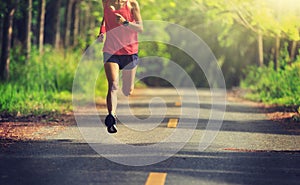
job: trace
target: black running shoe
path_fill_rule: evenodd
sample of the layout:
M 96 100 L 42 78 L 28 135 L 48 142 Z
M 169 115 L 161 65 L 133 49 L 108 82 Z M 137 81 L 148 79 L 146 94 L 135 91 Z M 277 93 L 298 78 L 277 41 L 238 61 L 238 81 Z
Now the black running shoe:
M 109 114 L 106 118 L 105 120 L 105 124 L 107 128 L 107 131 L 110 133 L 117 133 L 116 123 L 116 119 L 113 115 Z

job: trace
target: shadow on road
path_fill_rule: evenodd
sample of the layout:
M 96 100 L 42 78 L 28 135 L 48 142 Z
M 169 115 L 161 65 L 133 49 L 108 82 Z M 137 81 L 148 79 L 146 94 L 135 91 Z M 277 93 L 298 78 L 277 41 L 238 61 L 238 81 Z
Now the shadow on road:
M 144 184 L 149 172 L 164 172 L 168 173 L 167 184 L 185 184 L 187 181 L 190 184 L 197 184 L 206 182 L 208 184 L 218 183 L 227 184 L 298 184 L 300 177 L 300 151 L 290 152 L 207 152 L 182 151 L 165 161 L 154 165 L 142 167 L 133 167 L 116 164 L 100 156 L 86 144 L 73 143 L 72 141 L 63 140 L 65 141 L 41 142 L 36 142 L 32 141 L 24 142 L 15 142 L 7 147 L 1 149 L 0 171 L 1 185 L 17 184 L 54 184 L 67 185 L 71 184 L 75 185 L 98 184 Z

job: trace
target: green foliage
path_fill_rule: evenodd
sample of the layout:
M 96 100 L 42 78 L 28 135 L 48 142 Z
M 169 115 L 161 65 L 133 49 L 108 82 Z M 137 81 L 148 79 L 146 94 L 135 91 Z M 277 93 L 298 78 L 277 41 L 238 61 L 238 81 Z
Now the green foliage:
M 1 100 L 0 101 L 0 112 L 7 112 L 15 114 L 19 112 L 22 114 L 58 111 L 58 112 L 71 110 L 72 104 L 72 89 L 75 72 L 82 56 L 82 52 L 80 50 L 67 52 L 55 51 L 50 47 L 45 47 L 44 54 L 40 56 L 34 48 L 31 54 L 31 59 L 28 63 L 24 63 L 24 57 L 20 54 L 18 49 L 14 50 L 12 54 L 10 81 L 0 85 Z M 105 85 L 98 85 L 96 95 L 104 97 L 103 91 L 105 91 Z M 102 71 L 99 78 L 104 78 L 104 74 Z M 86 84 L 82 84 L 83 87 Z
M 272 62 L 271 62 L 269 66 L 263 67 L 255 67 L 253 66 L 246 69 L 245 71 L 247 74 L 246 78 L 242 81 L 241 86 L 244 88 L 250 89 L 252 92 L 245 97 L 252 99 L 262 101 L 268 103 L 284 105 L 300 105 L 300 59 L 294 63 L 290 65 L 281 66 L 281 68 L 276 71 Z
M 255 0 L 188 0 L 184 1 L 176 0 L 145 0 L 139 1 L 142 16 L 144 20 L 161 20 L 178 24 L 191 30 L 202 38 L 212 50 L 218 60 L 223 72 L 228 87 L 238 85 L 242 75 L 242 71 L 246 66 L 255 64 L 257 59 L 257 32 L 262 32 L 264 39 L 264 52 L 265 61 L 271 61 L 274 57 L 274 37 L 279 37 L 288 41 L 299 41 L 300 5 L 296 3 L 292 4 L 292 0 L 267 0 L 263 1 Z M 1 98 L 0 103 L 0 111 L 19 112 L 33 112 L 59 110 L 63 107 L 70 107 L 72 86 L 75 71 L 83 53 L 81 50 L 92 43 L 99 31 L 99 27 L 103 13 L 101 1 L 93 0 L 85 0 L 80 3 L 82 12 L 89 11 L 91 16 L 95 18 L 90 20 L 91 28 L 78 38 L 78 44 L 73 51 L 53 51 L 50 47 L 46 47 L 43 55 L 39 56 L 36 49 L 32 49 L 31 60 L 26 64 L 25 56 L 21 55 L 22 49 L 16 47 L 19 40 L 15 38 L 10 66 L 10 81 L 0 85 Z M 265 102 L 299 104 L 299 60 L 289 66 L 290 58 L 287 45 L 280 45 L 285 48 L 281 50 L 278 71 L 273 70 L 274 66 L 272 62 L 266 67 L 259 68 L 251 66 L 244 71 L 247 75 L 242 83 L 243 87 L 251 89 L 255 94 L 251 96 Z M 202 87 L 206 85 L 205 77 L 192 59 L 185 53 L 165 44 L 153 42 L 142 42 L 140 46 L 140 57 L 157 56 L 166 58 L 177 62 L 192 78 L 198 87 Z M 177 35 L 174 30 L 169 31 L 164 27 L 156 25 L 144 30 L 144 36 L 148 35 L 167 41 L 173 37 L 180 38 L 184 41 L 184 35 Z M 89 75 L 100 71 L 90 68 L 93 62 L 88 62 L 82 72 L 86 74 L 78 85 L 84 95 L 91 87 L 85 82 L 89 79 Z M 106 81 L 102 70 L 96 84 L 96 95 L 104 97 L 106 92 Z M 33 43 L 37 40 L 36 35 L 38 0 L 33 0 Z M 17 27 L 18 22 L 22 23 L 24 10 L 19 11 L 26 7 L 23 1 L 19 1 L 19 6 L 14 18 Z M 14 1 L 3 1 L 0 5 L 0 22 L 3 23 L 3 18 L 8 6 L 12 5 Z M 158 71 L 162 74 L 168 72 L 166 59 L 161 67 L 153 66 L 146 66 L 149 71 Z M 63 14 L 67 2 L 63 1 L 61 9 L 61 29 L 63 32 Z M 14 29 L 15 37 L 18 33 L 18 29 Z M 139 68 L 140 73 L 146 69 Z M 184 43 L 191 45 L 195 43 Z M 82 13 L 81 18 L 85 17 Z
M 280 0 L 276 2 L 277 1 L 269 0 L 266 1 L 252 0 L 204 0 L 204 5 L 208 11 L 207 15 L 213 20 L 220 19 L 220 15 L 222 18 L 222 23 L 230 27 L 235 23 L 239 24 L 254 32 L 262 32 L 264 35 L 274 37 L 279 36 L 288 38 L 294 40 L 299 40 L 299 30 L 298 32 L 300 18 L 299 11 L 299 5 L 289 6 L 296 3 L 289 1 L 284 1 Z M 227 29 L 224 29 L 223 35 L 227 32 Z

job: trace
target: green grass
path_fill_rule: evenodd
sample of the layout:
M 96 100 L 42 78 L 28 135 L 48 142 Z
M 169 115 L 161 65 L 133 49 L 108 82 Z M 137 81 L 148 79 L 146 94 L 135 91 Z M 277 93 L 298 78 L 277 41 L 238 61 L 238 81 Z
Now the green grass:
M 72 110 L 72 91 L 74 76 L 83 54 L 81 50 L 64 52 L 56 51 L 49 47 L 46 47 L 43 55 L 39 56 L 36 49 L 33 49 L 31 55 L 31 59 L 27 64 L 17 48 L 11 53 L 10 77 L 10 81 L 0 84 L 0 92 L 1 96 L 0 103 L 0 112 L 4 113 L 15 114 L 19 113 L 24 114 L 38 114 L 50 112 L 58 112 L 60 113 Z M 96 91 L 95 93 L 97 97 L 104 97 L 106 90 L 106 82 L 102 79 L 105 79 L 103 70 L 101 70 L 98 80 L 96 83 Z M 85 83 L 82 83 L 80 88 L 83 89 L 82 93 L 84 95 Z

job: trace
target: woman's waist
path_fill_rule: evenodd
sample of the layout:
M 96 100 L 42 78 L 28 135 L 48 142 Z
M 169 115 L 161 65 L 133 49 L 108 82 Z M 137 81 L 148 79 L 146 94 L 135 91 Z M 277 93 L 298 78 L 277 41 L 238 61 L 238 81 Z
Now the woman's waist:
M 103 48 L 103 52 L 112 54 L 113 55 L 133 55 L 138 53 L 138 47 L 136 46 L 132 47 L 128 47 L 118 48 L 104 47 Z

